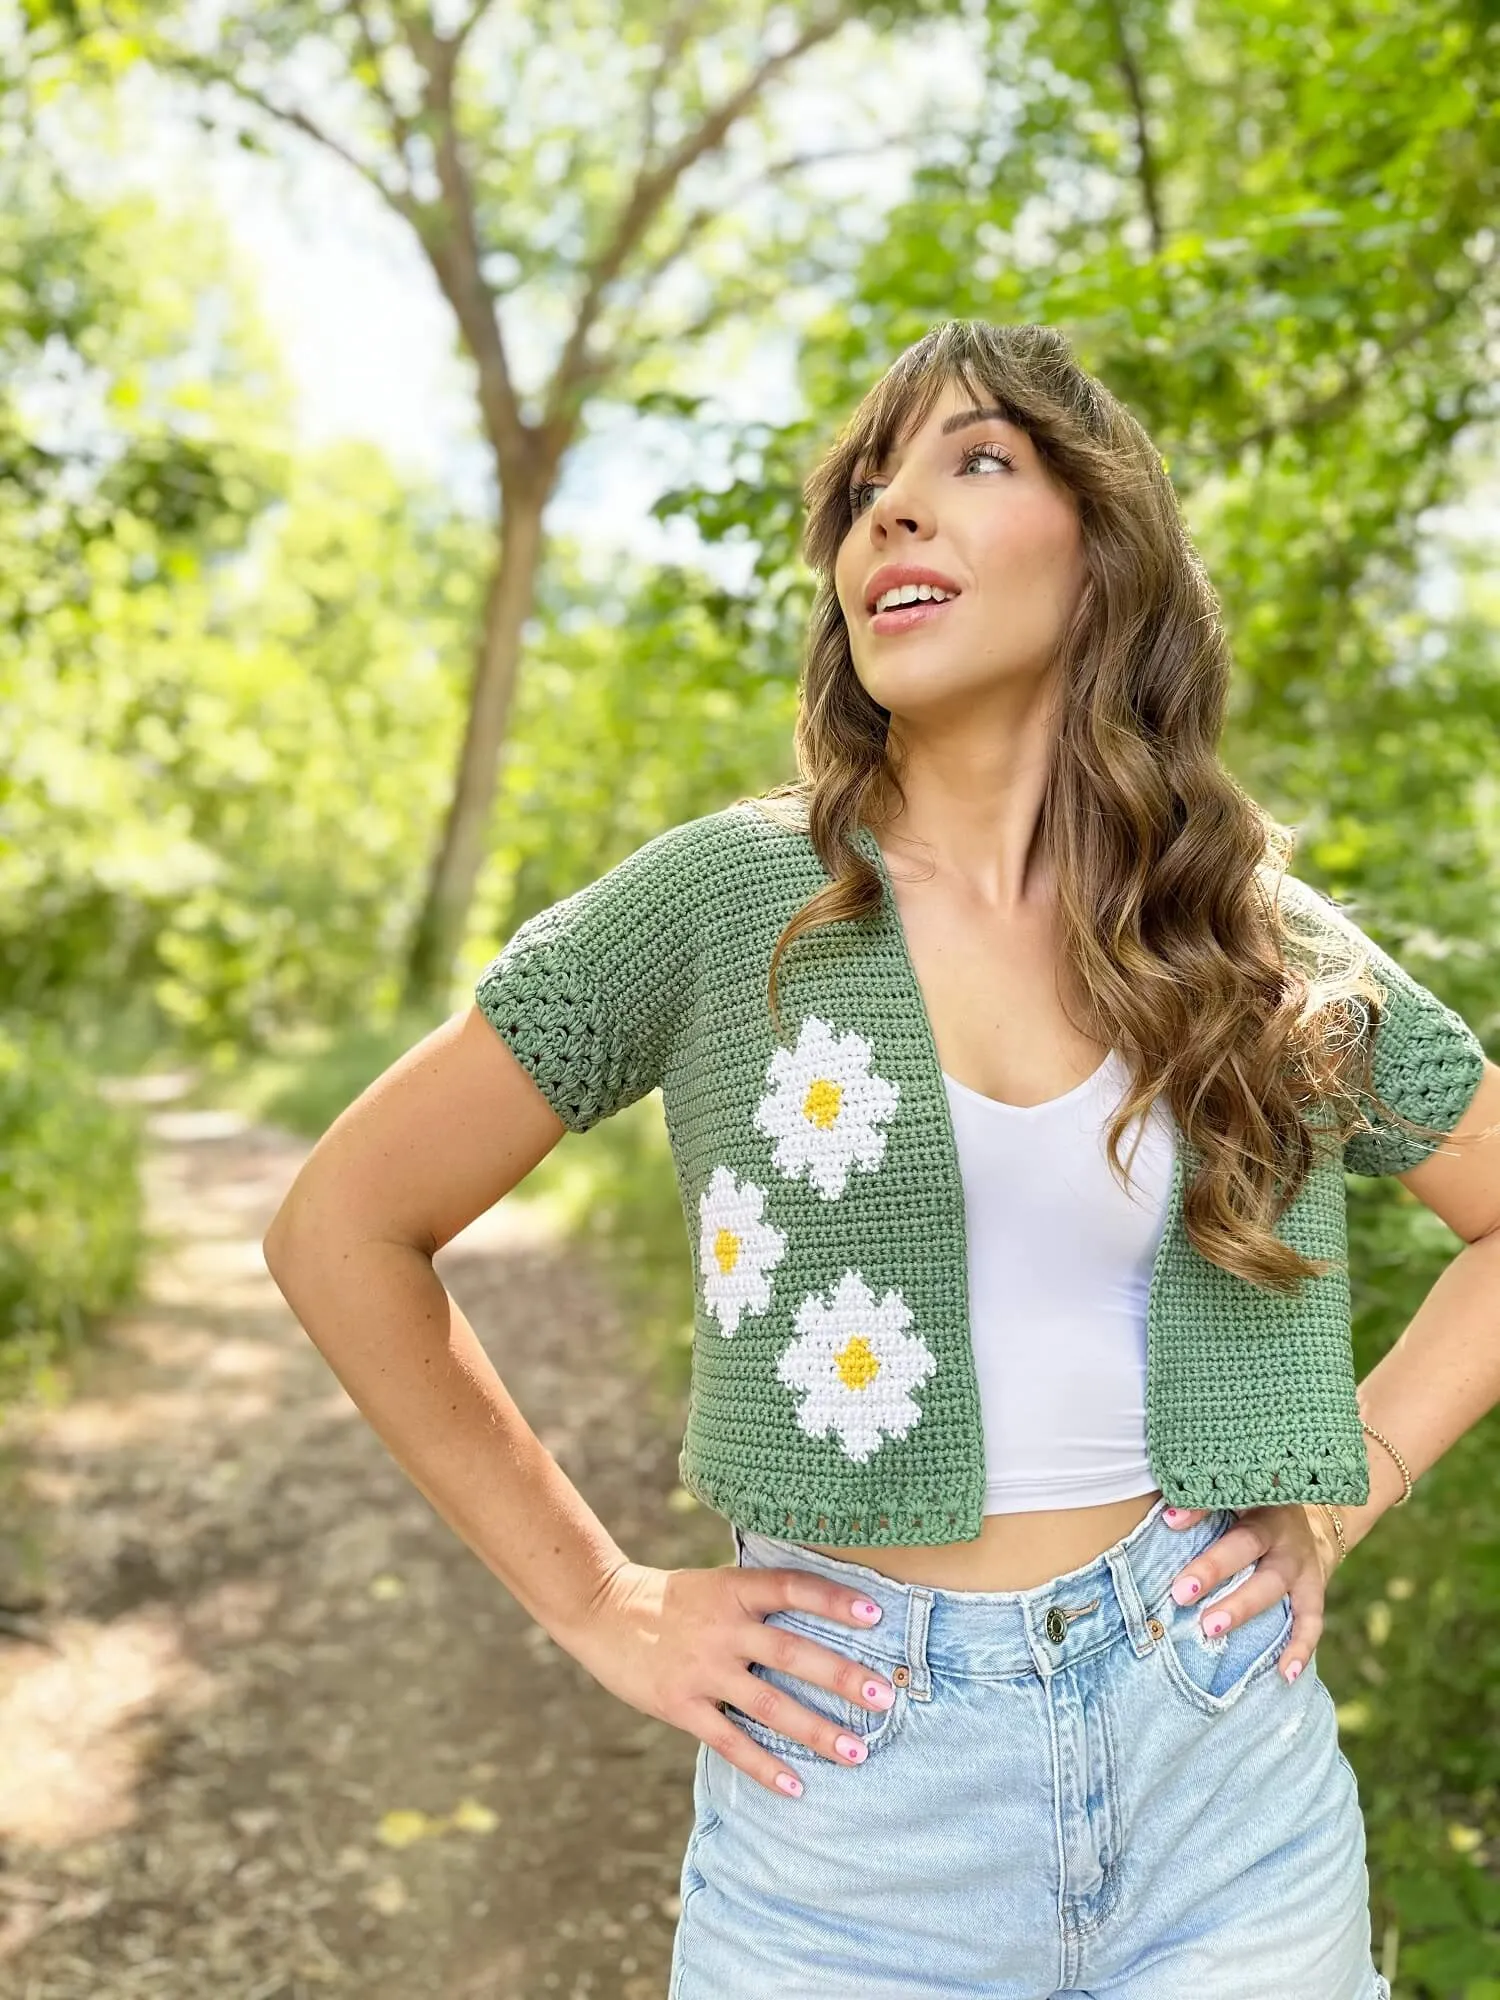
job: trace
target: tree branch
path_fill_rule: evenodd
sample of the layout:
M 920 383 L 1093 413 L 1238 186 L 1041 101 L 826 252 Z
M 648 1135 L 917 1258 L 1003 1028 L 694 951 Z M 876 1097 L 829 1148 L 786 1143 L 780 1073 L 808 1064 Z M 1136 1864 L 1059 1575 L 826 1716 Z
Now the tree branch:
M 494 292 L 482 273 L 483 252 L 477 232 L 473 186 L 460 147 L 454 111 L 454 82 L 463 34 L 441 39 L 426 21 L 412 24 L 412 47 L 424 74 L 423 99 L 435 129 L 434 151 L 446 228 L 421 231 L 422 241 L 440 286 L 453 309 L 478 371 L 481 415 L 499 466 L 502 487 L 534 471 L 528 449 L 529 432 L 522 418 L 509 367 Z M 478 4 L 469 16 L 465 29 L 472 29 L 485 10 Z
M 1355 405 L 1372 386 L 1377 376 L 1391 361 L 1452 317 L 1475 288 L 1472 284 L 1452 293 L 1440 293 L 1438 305 L 1384 345 L 1367 373 L 1351 365 L 1337 389 L 1308 400 L 1294 410 L 1230 441 L 1223 449 L 1235 456 L 1254 446 L 1268 446 L 1280 436 L 1324 423 Z
M 1166 238 L 1156 166 L 1147 128 L 1147 109 L 1141 75 L 1131 51 L 1118 0 L 1105 0 L 1117 44 L 1119 66 L 1133 110 L 1138 153 L 1138 169 L 1143 201 L 1149 225 L 1153 256 L 1159 256 Z
M 180 50 L 159 48 L 148 43 L 144 50 L 147 59 L 163 71 L 186 76 L 201 84 L 220 84 L 261 113 L 293 129 L 329 151 L 364 179 L 396 213 L 413 226 L 419 225 L 420 207 L 408 189 L 392 189 L 375 169 L 365 164 L 337 139 L 296 107 L 283 107 L 270 100 L 232 72 L 221 69 L 210 59 Z
M 413 229 L 455 314 L 479 373 L 481 415 L 503 475 L 519 476 L 526 469 L 525 430 L 511 384 L 492 293 L 482 276 L 469 181 L 458 152 L 452 117 L 452 76 L 461 42 L 458 36 L 442 40 L 416 25 L 418 61 L 426 53 L 424 103 L 435 115 L 438 135 L 435 147 L 445 213 L 419 201 L 409 188 L 396 190 L 337 139 L 298 108 L 281 106 L 209 58 L 148 42 L 144 52 L 156 66 L 203 84 L 220 84 L 261 113 L 311 139 L 355 171 Z M 477 6 L 466 25 L 472 27 L 484 12 Z
M 649 164 L 656 137 L 656 99 L 671 64 L 683 51 L 696 9 L 696 0 L 683 0 L 662 30 L 658 44 L 656 63 L 644 93 L 644 116 L 640 150 L 640 167 L 643 172 Z
M 835 147 L 821 153 L 797 154 L 769 163 L 713 204 L 691 211 L 666 249 L 639 271 L 640 281 L 626 308 L 633 311 L 664 272 L 690 248 L 706 225 L 730 215 L 745 197 L 766 182 L 777 180 L 801 168 L 836 160 L 885 154 L 892 144 L 911 145 L 933 134 L 919 133 L 893 141 L 882 137 L 868 143 Z
M 678 181 L 703 156 L 717 146 L 758 97 L 769 79 L 818 44 L 834 36 L 849 17 L 843 9 L 810 24 L 784 52 L 768 57 L 728 96 L 705 117 L 656 168 L 644 165 L 604 247 L 591 266 L 571 331 L 550 383 L 547 411 L 547 425 L 565 430 L 572 420 L 586 360 L 586 344 L 608 289 Z
M 462 53 L 463 47 L 490 9 L 493 0 L 477 0 L 469 14 L 448 39 L 448 45 L 452 50 L 456 59 Z
M 375 39 L 367 11 L 367 0 L 350 0 L 350 10 L 373 77 L 372 89 L 386 111 L 393 143 L 409 176 L 411 167 L 405 152 L 411 129 L 408 120 L 400 111 L 386 89 L 381 69 L 381 49 Z

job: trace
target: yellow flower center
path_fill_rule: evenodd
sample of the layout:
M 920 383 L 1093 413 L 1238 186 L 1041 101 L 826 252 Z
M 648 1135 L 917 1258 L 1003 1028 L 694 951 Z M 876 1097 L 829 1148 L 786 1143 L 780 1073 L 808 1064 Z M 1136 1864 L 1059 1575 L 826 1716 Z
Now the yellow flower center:
M 843 1093 L 841 1085 L 832 1080 L 819 1077 L 813 1081 L 806 1094 L 803 1107 L 804 1117 L 821 1129 L 829 1129 L 838 1117 Z
M 721 1274 L 728 1274 L 733 1271 L 738 1261 L 740 1249 L 740 1240 L 734 1232 L 726 1228 L 719 1228 L 714 1240 L 714 1255 Z
M 844 1385 L 851 1390 L 864 1390 L 878 1375 L 881 1364 L 864 1336 L 856 1334 L 851 1337 L 835 1357 L 835 1366 Z

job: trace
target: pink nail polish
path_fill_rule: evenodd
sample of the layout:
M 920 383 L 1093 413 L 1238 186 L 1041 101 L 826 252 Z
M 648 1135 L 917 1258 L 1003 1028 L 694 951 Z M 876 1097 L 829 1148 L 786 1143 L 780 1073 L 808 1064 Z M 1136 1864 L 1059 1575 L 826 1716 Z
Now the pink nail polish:
M 1203 1629 L 1206 1635 L 1210 1637 L 1218 1636 L 1222 1631 L 1226 1629 L 1230 1621 L 1227 1613 L 1215 1612 L 1203 1621 Z
M 1294 1661 L 1287 1670 L 1285 1676 L 1288 1683 L 1295 1681 L 1302 1669 L 1303 1662 L 1299 1661 Z
M 867 1622 L 873 1623 L 882 1616 L 882 1608 L 871 1600 L 857 1600 L 852 1607 L 853 1615 Z
M 883 1709 L 891 1706 L 894 1699 L 893 1689 L 873 1681 L 863 1684 L 862 1693 L 865 1700 Z
M 802 1794 L 803 1788 L 801 1781 L 789 1773 L 781 1772 L 776 1775 L 774 1782 L 783 1792 L 793 1797 L 798 1797 Z
M 863 1761 L 867 1753 L 865 1745 L 852 1736 L 842 1734 L 836 1738 L 835 1747 L 839 1754 L 852 1763 L 857 1763 Z
M 1181 1518 L 1183 1510 L 1173 1507 L 1168 1507 L 1163 1510 L 1163 1518 L 1174 1525 Z

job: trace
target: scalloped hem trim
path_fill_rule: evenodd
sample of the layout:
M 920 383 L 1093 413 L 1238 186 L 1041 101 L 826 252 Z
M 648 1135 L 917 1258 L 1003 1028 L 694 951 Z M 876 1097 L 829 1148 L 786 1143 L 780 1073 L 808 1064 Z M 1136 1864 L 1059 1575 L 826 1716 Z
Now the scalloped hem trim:
M 683 1486 L 705 1505 L 744 1530 L 777 1539 L 851 1546 L 935 1546 L 976 1539 L 983 1528 L 983 1481 L 962 1499 L 936 1493 L 919 1500 L 906 1495 L 882 1501 L 877 1495 L 862 1501 L 847 1496 L 746 1493 L 680 1463 L 679 1473 Z
M 746 1492 L 679 1462 L 680 1481 L 700 1502 L 744 1530 L 777 1539 L 845 1546 L 935 1546 L 978 1539 L 984 1519 L 984 1482 L 962 1495 L 929 1494 L 926 1498 L 869 1496 L 862 1502 L 847 1496 Z M 1199 1509 L 1241 1509 L 1260 1505 L 1330 1503 L 1360 1505 L 1369 1499 L 1369 1460 L 1362 1452 L 1357 1461 L 1327 1452 L 1272 1459 L 1236 1468 L 1219 1465 L 1151 1470 L 1168 1505 Z
M 1234 1467 L 1218 1464 L 1154 1469 L 1163 1493 L 1170 1505 L 1197 1508 L 1243 1508 L 1260 1505 L 1330 1503 L 1361 1505 L 1369 1500 L 1369 1461 L 1361 1443 L 1357 1457 L 1327 1450 L 1276 1457 Z

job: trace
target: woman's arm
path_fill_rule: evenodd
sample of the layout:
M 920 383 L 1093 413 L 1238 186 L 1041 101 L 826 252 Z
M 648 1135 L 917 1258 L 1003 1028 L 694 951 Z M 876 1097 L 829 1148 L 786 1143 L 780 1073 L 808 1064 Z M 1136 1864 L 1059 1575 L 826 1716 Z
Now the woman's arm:
M 395 1063 L 325 1132 L 297 1176 L 263 1239 L 266 1264 L 282 1293 L 352 1399 L 429 1503 L 560 1645 L 584 1623 L 594 1596 L 626 1556 L 526 1422 L 431 1263 L 435 1252 L 519 1183 L 560 1140 L 566 1128 L 520 1063 L 475 1006 L 444 1023 Z
M 1396 1445 L 1415 1480 L 1500 1401 L 1500 1133 L 1485 1130 L 1500 1125 L 1500 1068 L 1488 1061 L 1475 1095 L 1450 1136 L 1469 1143 L 1437 1152 L 1398 1178 L 1464 1241 L 1464 1246 L 1441 1273 L 1400 1338 L 1358 1386 L 1362 1417 Z M 1365 1505 L 1338 1507 L 1350 1549 L 1406 1491 L 1398 1466 L 1382 1445 L 1367 1436 L 1372 1491 Z
M 800 1790 L 800 1779 L 726 1714 L 726 1702 L 842 1764 L 838 1723 L 750 1671 L 758 1660 L 877 1711 L 895 1694 L 859 1657 L 765 1623 L 769 1612 L 795 1609 L 862 1628 L 870 1622 L 846 1586 L 794 1569 L 656 1569 L 630 1562 L 525 1421 L 433 1267 L 434 1252 L 522 1180 L 569 1128 L 486 1015 L 473 1007 L 436 1030 L 388 1070 L 328 1130 L 305 1163 L 264 1238 L 265 1262 L 298 1318 L 366 1419 L 432 1506 L 544 1629 L 608 1689 L 643 1712 L 690 1732 L 763 1786 Z M 591 1052 L 582 1072 L 523 1034 L 522 1046 L 575 1119 L 596 1119 L 616 1098 L 643 1095 L 645 1070 L 596 1059 L 598 1035 L 582 1038 Z M 516 996 L 501 979 L 489 987 L 502 1022 L 515 1033 Z

